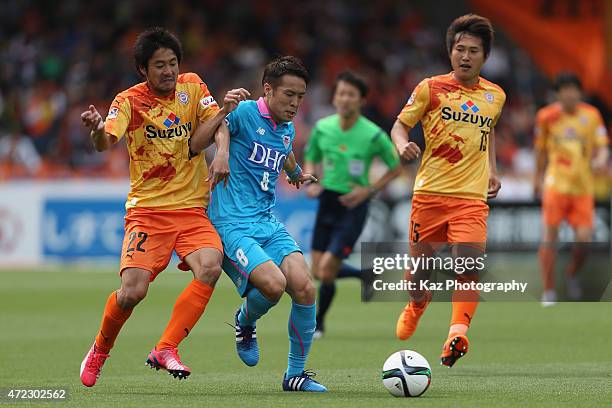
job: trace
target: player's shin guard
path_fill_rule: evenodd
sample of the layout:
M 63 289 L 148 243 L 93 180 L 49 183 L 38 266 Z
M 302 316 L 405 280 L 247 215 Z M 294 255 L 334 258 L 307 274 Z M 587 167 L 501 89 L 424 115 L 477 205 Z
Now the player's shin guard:
M 271 301 L 264 296 L 257 288 L 251 288 L 248 292 L 245 300 L 240 308 L 240 312 L 238 316 L 238 321 L 240 325 L 250 326 L 254 326 L 256 321 L 261 317 L 268 312 L 270 308 L 277 304 L 277 302 Z
M 104 354 L 108 354 L 114 343 L 122 327 L 131 314 L 133 309 L 125 310 L 121 308 L 117 302 L 117 291 L 111 293 L 107 300 L 104 311 L 100 329 L 95 341 L 98 351 Z
M 177 299 L 169 322 L 161 338 L 156 347 L 157 350 L 174 349 L 191 331 L 203 313 L 214 290 L 211 286 L 198 280 L 194 279 L 183 291 Z
M 288 366 L 286 376 L 287 378 L 300 375 L 303 373 L 307 357 L 309 353 L 316 324 L 316 308 L 315 304 L 309 305 L 302 305 L 292 302 L 292 306 L 289 318 L 288 326 L 290 345 L 288 360 Z

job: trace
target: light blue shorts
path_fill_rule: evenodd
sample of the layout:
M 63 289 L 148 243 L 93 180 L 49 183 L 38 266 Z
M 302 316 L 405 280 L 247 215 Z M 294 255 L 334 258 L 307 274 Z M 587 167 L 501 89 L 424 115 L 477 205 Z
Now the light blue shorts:
M 286 256 L 294 252 L 302 252 L 293 238 L 289 235 L 284 226 L 275 218 L 255 223 L 233 224 L 218 226 L 217 230 L 224 245 L 224 257 L 222 267 L 225 272 L 232 280 L 236 286 L 238 292 L 242 297 L 246 296 L 247 290 L 251 287 L 248 282 L 250 273 L 259 265 L 270 260 L 280 267 L 283 260 Z

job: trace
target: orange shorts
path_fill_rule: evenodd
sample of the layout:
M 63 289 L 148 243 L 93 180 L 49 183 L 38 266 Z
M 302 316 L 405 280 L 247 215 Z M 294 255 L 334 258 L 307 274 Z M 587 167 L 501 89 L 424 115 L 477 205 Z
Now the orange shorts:
M 487 219 L 489 211 L 488 205 L 482 200 L 436 195 L 417 194 L 413 196 L 410 220 L 410 234 L 411 248 L 416 243 L 486 243 L 487 227 Z
M 551 189 L 547 189 L 543 191 L 542 202 L 542 208 L 544 224 L 547 226 L 558 227 L 564 218 L 573 227 L 585 227 L 592 228 L 594 215 L 594 199 L 592 195 L 572 195 L 559 193 Z
M 157 275 L 167 267 L 174 249 L 182 262 L 184 257 L 201 248 L 213 248 L 223 253 L 223 249 L 220 237 L 207 216 L 204 208 L 194 208 L 175 210 L 161 210 L 142 208 L 130 208 L 125 218 L 125 233 L 121 257 L 120 273 L 127 268 L 141 268 L 151 272 L 150 280 L 153 281 Z

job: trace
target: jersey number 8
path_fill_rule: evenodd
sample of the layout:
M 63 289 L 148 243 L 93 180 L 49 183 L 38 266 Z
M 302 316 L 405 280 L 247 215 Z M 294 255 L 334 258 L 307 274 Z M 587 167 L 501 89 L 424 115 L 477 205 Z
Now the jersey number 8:
M 262 191 L 268 191 L 269 189 L 269 173 L 267 172 L 263 172 L 263 176 L 261 181 L 260 184 Z

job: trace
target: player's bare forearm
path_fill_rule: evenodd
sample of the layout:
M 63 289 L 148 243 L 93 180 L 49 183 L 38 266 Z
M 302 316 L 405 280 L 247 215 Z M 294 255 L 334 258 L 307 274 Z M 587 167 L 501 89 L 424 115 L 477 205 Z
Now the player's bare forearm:
M 489 169 L 489 176 L 487 196 L 488 199 L 492 199 L 496 197 L 498 193 L 501 188 L 501 182 L 498 176 L 497 171 L 496 159 L 495 138 L 495 132 L 493 128 L 489 135 L 488 145 Z
M 216 137 L 215 135 L 217 130 L 224 119 L 226 114 L 224 109 L 220 109 L 214 117 L 198 125 L 196 129 L 192 137 L 191 136 L 190 147 L 191 151 L 196 154 L 207 148 L 215 141 Z
M 545 170 L 547 162 L 546 153 L 544 149 L 536 147 L 535 152 L 536 163 L 535 183 L 541 183 Z
M 607 167 L 609 156 L 609 150 L 607 146 L 600 146 L 595 149 L 592 163 L 593 169 L 597 172 L 604 172 Z
M 214 140 L 217 150 L 217 154 L 224 154 L 229 155 L 229 150 L 230 134 L 229 130 L 224 122 L 222 122 L 217 129 L 215 133 Z
M 287 173 L 291 173 L 295 170 L 297 165 L 298 165 L 294 155 L 293 150 L 287 157 L 285 161 L 283 166 L 283 170 Z
M 102 152 L 110 148 L 111 144 L 112 144 L 110 140 L 111 136 L 105 132 L 102 123 L 102 128 L 97 130 L 91 130 L 90 134 L 94 148 L 97 152 Z
M 392 128 L 390 136 L 392 140 L 398 149 L 402 146 L 409 142 L 409 128 L 400 121 L 396 120 Z
M 398 118 L 395 122 L 391 131 L 391 137 L 394 144 L 401 158 L 409 161 L 420 157 L 421 151 L 417 144 L 409 141 L 409 132 L 411 128 L 404 124 Z

